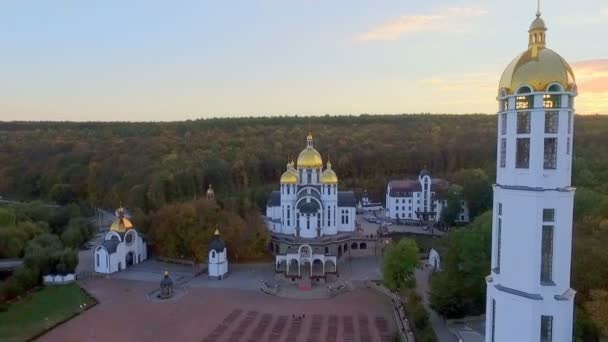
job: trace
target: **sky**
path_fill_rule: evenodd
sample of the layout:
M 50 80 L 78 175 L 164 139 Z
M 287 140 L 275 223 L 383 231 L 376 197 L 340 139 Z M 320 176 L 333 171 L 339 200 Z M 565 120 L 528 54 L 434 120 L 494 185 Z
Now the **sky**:
M 102 1 L 56 0 L 0 0 L 0 120 L 141 121 L 169 121 L 223 116 L 432 113 L 495 113 L 498 81 L 504 69 L 512 59 L 527 48 L 527 31 L 536 11 L 536 0 L 232 0 L 214 1 L 106 0 Z M 608 113 L 608 4 L 607 0 L 542 0 L 541 11 L 548 28 L 547 45 L 565 58 L 574 69 L 579 90 L 576 106 L 578 114 Z

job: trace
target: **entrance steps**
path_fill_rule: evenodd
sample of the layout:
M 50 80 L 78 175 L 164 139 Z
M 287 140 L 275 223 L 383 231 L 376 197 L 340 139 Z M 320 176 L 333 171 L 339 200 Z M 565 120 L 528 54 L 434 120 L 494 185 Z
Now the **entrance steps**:
M 302 291 L 310 291 L 312 288 L 311 283 L 311 279 L 307 277 L 308 278 L 303 278 L 299 281 L 298 286 L 299 290 Z

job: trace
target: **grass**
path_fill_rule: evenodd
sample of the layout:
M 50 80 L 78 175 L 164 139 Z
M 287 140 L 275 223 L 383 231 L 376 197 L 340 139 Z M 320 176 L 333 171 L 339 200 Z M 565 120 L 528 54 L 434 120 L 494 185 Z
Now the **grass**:
M 95 300 L 92 298 L 76 284 L 69 284 L 67 285 L 60 285 L 46 286 L 40 290 L 28 293 L 25 297 L 10 304 L 7 310 L 0 313 L 0 341 L 23 341 L 31 339 L 41 334 L 59 324 L 69 319 L 83 311 L 79 306 L 85 303 L 89 307 L 95 304 Z

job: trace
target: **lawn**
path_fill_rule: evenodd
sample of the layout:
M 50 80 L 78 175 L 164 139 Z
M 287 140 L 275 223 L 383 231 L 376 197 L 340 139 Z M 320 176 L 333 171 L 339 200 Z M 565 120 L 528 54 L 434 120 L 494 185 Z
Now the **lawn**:
M 86 303 L 87 307 L 94 305 L 95 303 L 94 299 L 89 296 L 76 284 L 62 285 L 46 286 L 40 290 L 29 293 L 26 297 L 9 305 L 8 309 L 4 312 L 0 312 L 0 341 L 24 341 L 34 337 L 81 312 L 80 305 Z

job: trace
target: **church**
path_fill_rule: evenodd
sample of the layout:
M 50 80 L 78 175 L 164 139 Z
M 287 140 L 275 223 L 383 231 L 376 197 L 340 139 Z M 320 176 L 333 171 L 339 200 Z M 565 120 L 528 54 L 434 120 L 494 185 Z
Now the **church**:
M 130 266 L 141 262 L 147 259 L 147 242 L 139 232 L 134 227 L 131 221 L 126 215 L 126 210 L 121 206 L 115 212 L 116 218 L 110 227 L 110 229 L 105 235 L 103 243 L 95 248 L 94 252 L 95 272 L 109 274 L 118 272 Z
M 499 107 L 497 118 L 497 173 L 494 187 L 492 239 L 491 273 L 486 278 L 487 289 L 486 310 L 486 342 L 531 341 L 573 341 L 573 310 L 576 291 L 570 287 L 572 244 L 573 207 L 575 190 L 571 185 L 573 149 L 573 129 L 574 100 L 577 95 L 577 87 L 572 69 L 560 55 L 547 47 L 546 26 L 539 9 L 528 31 L 528 49 L 519 55 L 506 67 L 499 84 L 497 96 Z
M 347 249 L 356 227 L 356 204 L 354 191 L 339 191 L 337 174 L 332 168 L 332 163 L 328 160 L 325 167 L 320 153 L 313 147 L 313 135 L 309 133 L 306 140 L 306 146 L 298 156 L 296 164 L 290 162 L 286 165 L 286 169 L 280 178 L 280 189 L 272 192 L 266 208 L 266 222 L 272 237 L 272 248 L 275 255 L 276 271 L 288 277 L 300 277 L 304 276 L 323 277 L 328 273 L 335 273 L 337 269 L 337 261 Z

